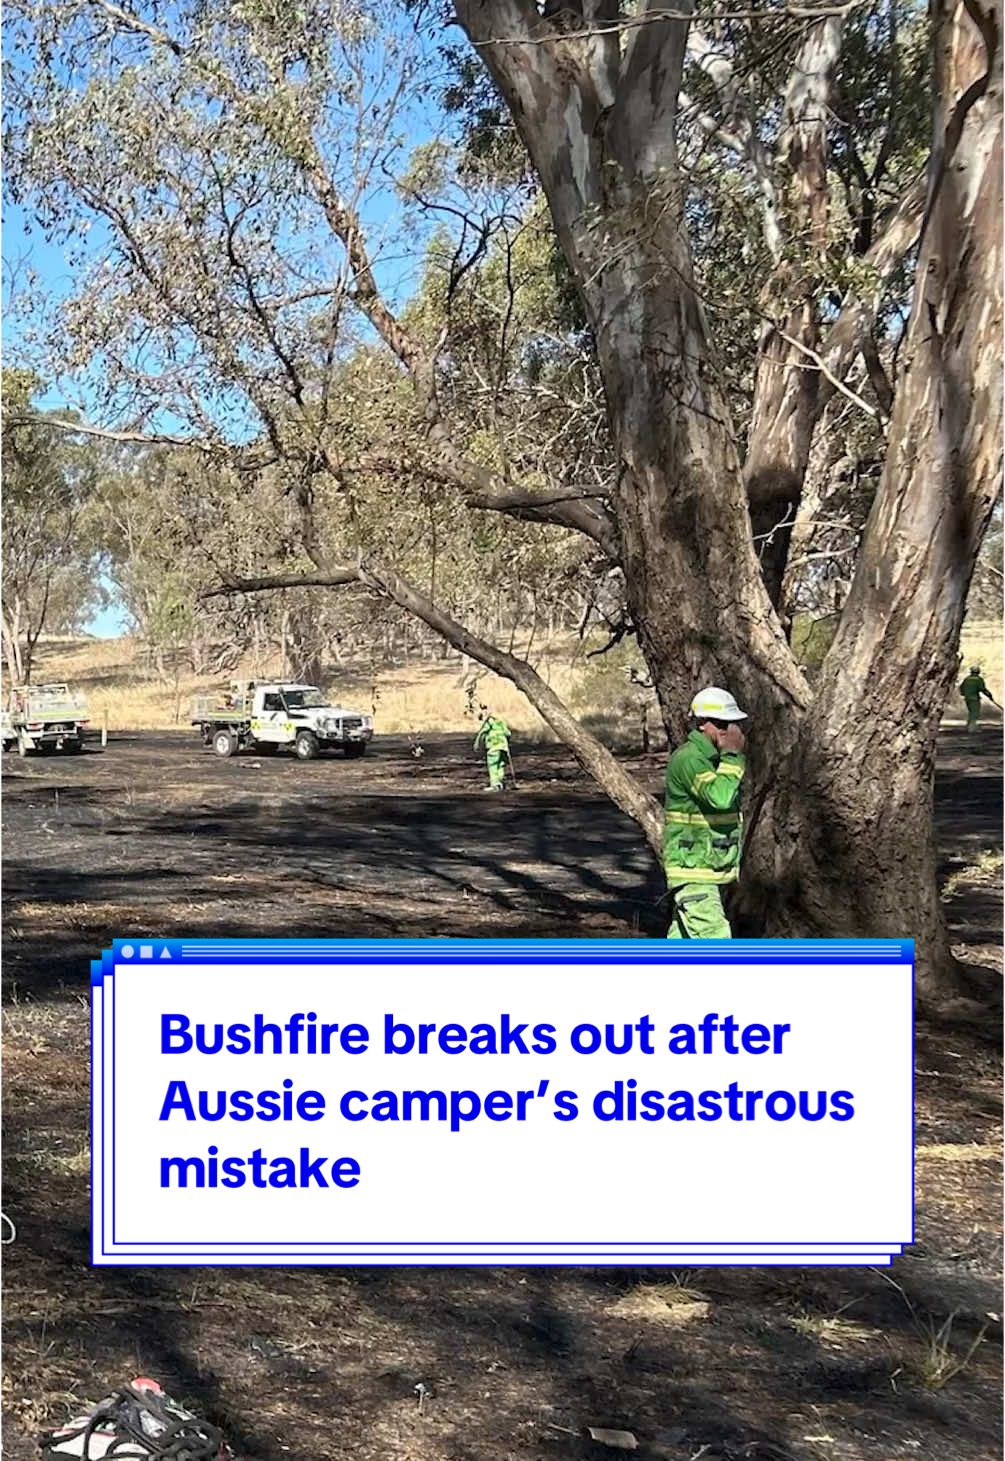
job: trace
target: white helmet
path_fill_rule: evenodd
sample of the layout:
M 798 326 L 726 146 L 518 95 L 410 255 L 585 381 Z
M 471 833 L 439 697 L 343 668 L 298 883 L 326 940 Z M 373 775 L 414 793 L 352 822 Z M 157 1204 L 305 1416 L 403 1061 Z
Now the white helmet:
M 691 704 L 691 715 L 700 720 L 738 721 L 748 718 L 745 712 L 741 711 L 734 697 L 724 689 L 712 686 L 701 690 L 694 698 Z

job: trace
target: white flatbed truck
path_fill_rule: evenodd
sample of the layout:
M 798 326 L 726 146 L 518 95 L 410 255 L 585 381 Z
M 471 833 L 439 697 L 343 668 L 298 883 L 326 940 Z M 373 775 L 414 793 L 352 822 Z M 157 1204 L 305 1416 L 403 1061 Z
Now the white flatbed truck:
M 323 750 L 341 750 L 348 758 L 362 757 L 373 735 L 373 716 L 337 705 L 316 686 L 283 682 L 235 682 L 227 692 L 194 698 L 191 723 L 199 729 L 204 745 L 211 746 L 216 754 L 225 758 L 247 749 L 261 755 L 275 754 L 282 748 L 290 748 L 299 760 L 312 760 Z
M 71 692 L 67 684 L 54 684 L 13 686 L 9 692 L 7 704 L 0 714 L 0 734 L 4 751 L 16 748 L 20 756 L 25 756 L 32 752 L 63 751 L 70 753 L 80 753 L 90 723 L 84 696 Z

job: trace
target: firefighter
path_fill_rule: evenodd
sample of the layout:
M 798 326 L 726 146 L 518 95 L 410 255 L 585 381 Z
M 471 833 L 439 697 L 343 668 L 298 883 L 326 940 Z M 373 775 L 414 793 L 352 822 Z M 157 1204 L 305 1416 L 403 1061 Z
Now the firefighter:
M 972 665 L 968 676 L 964 678 L 959 687 L 959 692 L 965 703 L 967 714 L 966 728 L 969 733 L 979 725 L 981 711 L 981 695 L 985 696 L 991 703 L 996 704 L 983 678 L 980 665 Z
M 748 718 L 728 691 L 710 686 L 695 696 L 691 706 L 693 726 L 685 743 L 672 754 L 667 765 L 663 854 L 664 869 L 673 906 L 668 938 L 730 938 L 732 933 L 724 911 L 720 889 L 738 879 L 741 851 L 741 785 L 745 769 L 745 737 L 739 723 Z
M 509 745 L 510 731 L 506 722 L 500 717 L 492 715 L 486 707 L 482 707 L 483 717 L 474 744 L 475 751 L 485 749 L 488 778 L 488 791 L 499 792 L 504 791 L 507 765 L 509 758 Z

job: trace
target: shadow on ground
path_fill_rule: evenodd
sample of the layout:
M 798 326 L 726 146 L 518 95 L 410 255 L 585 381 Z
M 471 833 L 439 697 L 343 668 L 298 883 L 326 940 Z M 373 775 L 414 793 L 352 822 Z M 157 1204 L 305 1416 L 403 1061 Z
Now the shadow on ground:
M 533 746 L 519 757 L 520 792 L 488 798 L 466 737 L 425 738 L 426 756 L 414 762 L 405 740 L 388 739 L 363 761 L 218 760 L 183 736 L 121 737 L 103 754 L 13 762 L 5 775 L 6 1209 L 18 1227 L 7 1275 L 7 1453 L 32 1456 L 31 1432 L 134 1373 L 149 1373 L 225 1429 L 238 1455 L 292 1461 L 337 1455 L 443 1461 L 610 1456 L 578 1438 L 584 1424 L 627 1428 L 640 1437 L 639 1457 L 673 1461 L 891 1461 L 905 1457 L 984 1461 L 999 1455 L 998 1301 L 1000 1068 L 994 1031 L 921 1029 L 918 1044 L 918 1242 L 890 1273 L 870 1270 L 575 1270 L 89 1269 L 87 961 L 116 935 L 153 934 L 659 937 L 663 927 L 661 880 L 637 834 L 557 747 Z M 937 796 L 943 879 L 958 877 L 948 908 L 959 941 L 984 959 L 1000 940 L 1000 741 L 949 732 L 943 740 Z M 662 757 L 632 764 L 657 789 Z M 957 876 L 983 856 L 987 878 Z

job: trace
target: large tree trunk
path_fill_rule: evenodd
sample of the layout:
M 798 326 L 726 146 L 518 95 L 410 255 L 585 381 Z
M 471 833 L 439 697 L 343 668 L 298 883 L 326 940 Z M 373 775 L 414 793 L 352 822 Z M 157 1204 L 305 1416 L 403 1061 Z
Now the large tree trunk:
M 933 773 L 938 726 L 957 665 L 956 652 L 974 560 L 998 494 L 1001 468 L 1002 191 L 1000 7 L 955 11 L 938 0 L 934 44 L 947 147 L 933 158 L 928 217 L 917 268 L 916 290 L 884 471 L 838 634 L 826 658 L 813 717 L 804 724 L 791 775 L 777 788 L 765 833 L 770 891 L 769 931 L 909 936 L 918 940 L 919 993 L 934 999 L 951 989 L 946 931 L 938 909 L 932 824 Z
M 831 90 L 840 49 L 842 20 L 830 15 L 810 27 L 795 60 L 785 98 L 784 119 L 778 150 L 782 176 L 780 226 L 787 245 L 762 292 L 762 308 L 766 319 L 761 336 L 744 472 L 754 535 L 769 596 L 779 606 L 791 535 L 808 465 L 817 410 L 819 371 L 812 366 L 819 339 L 817 299 L 825 273 L 828 227 L 827 130 Z
M 947 99 L 935 130 L 947 143 L 933 162 L 927 234 L 885 471 L 841 630 L 828 659 L 812 717 L 810 692 L 790 653 L 758 570 L 737 449 L 691 271 L 673 132 L 687 22 L 655 18 L 633 31 L 622 59 L 616 38 L 597 36 L 585 51 L 548 33 L 519 0 L 466 0 L 457 11 L 501 88 L 540 176 L 565 256 L 582 293 L 596 341 L 613 435 L 623 469 L 614 502 L 630 608 L 672 738 L 682 735 L 688 699 L 703 681 L 725 682 L 752 710 L 753 805 L 763 814 L 751 860 L 752 883 L 763 877 L 771 905 L 760 910 L 767 932 L 917 936 L 923 989 L 931 994 L 948 962 L 935 885 L 931 806 L 935 739 L 955 656 L 971 567 L 997 488 L 1000 233 L 996 213 L 1000 97 L 997 73 L 981 82 L 961 125 L 951 109 L 988 63 L 973 22 L 964 17 L 953 30 L 942 0 L 935 0 L 940 95 Z M 988 58 L 998 69 L 997 29 L 986 24 Z M 584 18 L 605 18 L 605 1 L 583 2 Z
M 594 335 L 621 472 L 614 500 L 631 614 L 672 738 L 684 734 L 689 699 L 702 682 L 722 681 L 759 706 L 779 747 L 790 739 L 810 698 L 764 587 L 749 525 L 746 494 L 730 412 L 720 387 L 704 314 L 694 285 L 674 139 L 676 105 L 688 25 L 680 20 L 655 19 L 633 31 L 622 61 L 616 36 L 598 37 L 585 54 L 562 41 L 514 46 L 510 41 L 528 17 L 517 0 L 493 3 L 458 4 L 460 17 L 472 35 L 508 100 L 542 182 L 563 251 L 580 289 Z M 583 10 L 605 19 L 603 0 Z
M 811 303 L 803 303 L 777 325 L 766 325 L 762 334 L 751 421 L 750 440 L 744 471 L 750 506 L 751 521 L 765 583 L 773 603 L 779 606 L 792 534 L 809 459 L 816 409 L 818 375 L 808 367 L 808 358 L 797 342 L 816 347 L 816 331 Z

